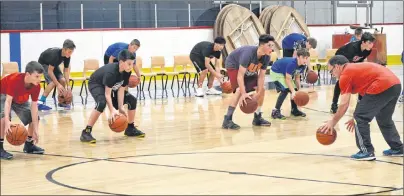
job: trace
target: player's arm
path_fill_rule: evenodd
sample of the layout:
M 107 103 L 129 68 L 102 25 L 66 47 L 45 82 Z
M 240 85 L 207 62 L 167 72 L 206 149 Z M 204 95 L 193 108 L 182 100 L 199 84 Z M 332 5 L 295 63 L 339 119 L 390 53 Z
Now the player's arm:
M 258 76 L 258 87 L 257 85 L 258 90 L 257 93 L 259 94 L 264 93 L 265 89 L 264 87 L 265 77 L 266 69 L 260 69 Z
M 31 115 L 32 119 L 33 133 L 33 138 L 35 141 L 35 143 L 37 143 L 39 138 L 38 128 L 39 124 L 38 119 L 38 108 L 37 101 L 32 101 L 31 104 Z
M 58 89 L 58 90 L 63 92 L 64 87 L 59 83 L 54 73 L 54 69 L 55 69 L 54 65 L 49 65 L 48 68 L 48 73 L 52 81 L 56 86 Z
M 11 106 L 13 98 L 11 95 L 7 94 L 6 97 L 4 108 L 4 116 L 5 124 L 4 126 L 5 130 L 4 130 L 6 134 L 10 131 L 10 124 L 11 126 L 10 118 Z
M 293 82 L 292 75 L 288 73 L 286 73 L 285 76 L 285 81 L 287 86 L 292 94 L 293 95 L 295 94 L 295 90 L 293 86 Z
M 301 74 L 299 73 L 295 75 L 295 84 L 297 89 L 299 90 L 301 85 L 301 81 L 300 80 Z
M 333 126 L 335 126 L 344 115 L 346 112 L 349 106 L 351 95 L 351 93 L 345 93 L 341 95 L 341 100 L 337 111 L 334 115 L 331 121 Z
M 124 95 L 126 87 L 120 87 L 118 90 L 118 107 L 119 111 L 124 111 L 123 105 L 124 101 Z
M 240 65 L 239 68 L 237 76 L 237 80 L 241 95 L 247 94 L 246 93 L 246 89 L 244 83 L 244 78 L 247 68 L 243 67 L 245 66 Z
M 112 54 L 109 58 L 109 64 L 113 63 L 114 59 L 116 59 Z
M 133 66 L 133 70 L 134 70 L 138 78 L 142 77 L 141 76 L 139 68 L 136 64 L 136 61 Z
M 66 81 L 66 89 L 70 90 L 70 84 L 69 86 L 70 80 L 69 82 L 70 76 L 70 58 L 66 59 L 64 61 L 64 77 Z
M 209 57 L 205 57 L 205 66 L 208 70 L 210 73 L 214 74 L 214 76 L 218 78 L 219 77 L 220 77 L 217 72 L 213 68 L 211 64 L 211 59 Z M 216 64 L 215 65 L 216 67 Z
M 105 86 L 105 96 L 107 104 L 108 107 L 111 114 L 115 112 L 116 112 L 115 108 L 113 107 L 111 95 L 112 91 L 112 88 L 111 88 L 107 86 Z

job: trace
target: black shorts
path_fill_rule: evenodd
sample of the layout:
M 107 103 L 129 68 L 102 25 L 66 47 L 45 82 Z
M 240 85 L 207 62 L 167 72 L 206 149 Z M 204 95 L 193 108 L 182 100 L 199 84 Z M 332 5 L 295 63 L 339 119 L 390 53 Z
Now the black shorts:
M 109 64 L 109 59 L 111 57 L 104 54 L 104 65 Z M 114 62 L 119 62 L 116 57 L 113 61 Z
M 283 57 L 293 57 L 293 54 L 295 50 L 293 49 L 283 49 Z
M 47 84 L 51 83 L 52 81 L 51 77 L 49 75 L 48 71 L 49 65 L 44 65 L 44 64 L 42 65 L 44 69 L 44 77 Z M 59 67 L 60 66 L 56 66 L 56 68 L 55 66 L 53 72 L 55 76 L 58 81 L 63 78 L 63 74 Z
M 207 69 L 205 65 L 205 61 L 204 58 L 200 58 L 200 56 L 194 54 L 190 54 L 190 58 L 194 66 L 198 73 Z M 210 61 L 210 65 L 211 65 L 214 70 L 215 68 L 215 67 Z
M 21 104 L 14 102 L 11 103 L 11 107 L 10 109 L 14 111 L 18 117 L 25 126 L 31 123 L 32 122 L 31 109 L 31 104 L 28 102 L 23 103 Z M 0 94 L 0 114 L 1 118 L 4 118 L 6 114 L 4 113 L 5 103 L 7 95 L 5 94 Z M 11 112 L 10 110 L 9 118 L 11 121 Z M 39 115 L 38 118 L 39 120 Z
M 106 103 L 105 90 L 105 86 L 97 84 L 89 83 L 89 89 L 90 93 L 94 99 L 96 103 L 96 110 L 100 102 L 105 103 Z M 124 103 L 122 104 L 128 104 L 128 109 L 131 110 L 136 108 L 136 105 L 131 105 L 131 100 L 136 99 L 134 96 L 127 91 L 125 91 L 124 96 Z M 112 91 L 111 95 L 113 107 L 116 109 L 120 109 L 118 107 L 118 91 Z

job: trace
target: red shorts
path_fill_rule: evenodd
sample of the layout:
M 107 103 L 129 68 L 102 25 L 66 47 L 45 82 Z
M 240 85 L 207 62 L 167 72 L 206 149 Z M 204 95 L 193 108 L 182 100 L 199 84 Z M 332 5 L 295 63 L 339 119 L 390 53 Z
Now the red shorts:
M 248 77 L 244 77 L 244 83 L 246 92 L 248 93 L 256 90 L 256 88 L 258 85 L 258 77 L 256 76 L 252 76 Z M 230 80 L 231 85 L 233 90 L 233 93 L 235 93 L 237 88 L 239 87 L 237 79 L 238 71 L 238 69 L 235 69 L 227 68 L 227 73 Z

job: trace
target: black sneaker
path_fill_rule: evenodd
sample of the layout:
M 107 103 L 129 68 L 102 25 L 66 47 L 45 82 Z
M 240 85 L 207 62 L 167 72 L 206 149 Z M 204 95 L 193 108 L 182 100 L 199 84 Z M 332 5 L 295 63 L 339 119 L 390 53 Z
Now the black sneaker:
M 287 118 L 285 116 L 281 114 L 280 110 L 276 109 L 273 109 L 271 115 L 272 118 L 275 119 L 279 119 L 283 120 Z
M 338 108 L 338 104 L 334 104 L 334 102 L 331 106 L 330 113 L 335 114 L 337 112 Z
M 240 126 L 236 124 L 232 121 L 232 117 L 224 116 L 224 120 L 222 124 L 222 128 L 225 129 L 229 129 L 236 130 L 240 129 Z
M 30 142 L 26 141 L 24 145 L 23 152 L 31 154 L 42 154 L 44 153 L 44 149 L 41 148 L 37 146 L 33 143 L 33 141 Z
M 145 137 L 145 133 L 144 133 L 136 128 L 137 127 L 127 127 L 127 128 L 124 133 L 125 136 L 132 137 Z
M 299 117 L 297 116 L 306 117 L 306 114 L 305 113 L 300 111 L 301 110 L 296 109 L 292 109 L 291 114 L 294 116 Z
M 13 155 L 12 154 L 7 152 L 3 149 L 4 150 L 0 150 L 0 153 L 1 159 L 5 160 L 9 160 L 13 158 Z
M 82 132 L 80 139 L 83 142 L 96 143 L 96 139 L 94 138 L 93 137 L 91 133 L 91 130 L 87 131 L 85 128 Z
M 262 113 L 256 114 L 258 113 L 254 113 L 254 118 L 252 124 L 256 126 L 271 126 L 271 123 L 268 121 L 262 118 Z

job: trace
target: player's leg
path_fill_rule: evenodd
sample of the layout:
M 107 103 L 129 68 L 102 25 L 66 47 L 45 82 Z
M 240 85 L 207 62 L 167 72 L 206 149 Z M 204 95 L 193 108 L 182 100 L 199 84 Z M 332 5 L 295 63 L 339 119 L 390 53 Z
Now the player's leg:
M 126 130 L 125 131 L 124 135 L 128 136 L 141 137 L 145 137 L 145 133 L 144 133 L 138 129 L 136 127 L 134 123 L 136 114 L 137 102 L 137 98 L 135 97 L 127 91 L 125 91 L 124 104 L 127 104 L 128 106 L 128 113 L 127 111 L 128 117 L 128 126 Z M 117 99 L 116 101 L 116 106 L 117 104 Z
M 83 142 L 96 143 L 96 139 L 91 134 L 93 126 L 105 109 L 107 104 L 105 96 L 105 87 L 97 84 L 93 85 L 90 82 L 89 86 L 89 90 L 96 103 L 96 105 L 91 114 L 88 120 L 87 126 L 86 127 L 82 132 L 80 139 Z
M 306 114 L 298 109 L 298 107 L 294 100 L 292 98 L 290 99 L 291 105 L 291 115 L 295 116 L 296 117 L 306 117 Z M 296 83 L 293 81 L 292 83 L 295 91 L 297 92 L 298 90 L 296 86 Z M 290 93 L 290 90 L 289 91 Z
M 289 92 L 289 90 L 286 84 L 285 77 L 283 74 L 274 72 L 271 72 L 271 77 L 274 81 L 275 87 L 276 85 L 276 90 L 281 93 L 278 96 L 275 107 L 272 111 L 271 116 L 274 119 L 286 119 L 286 117 L 285 116 L 281 114 L 281 107 Z
M 335 85 L 334 90 L 333 96 L 332 103 L 330 111 L 331 113 L 335 114 L 338 109 L 338 102 L 340 94 L 341 89 L 340 91 L 339 81 L 337 81 Z
M 386 97 L 382 100 L 387 102 L 386 106 L 380 110 L 380 111 L 376 116 L 376 120 L 379 127 L 385 140 L 390 147 L 390 149 L 383 151 L 383 155 L 388 156 L 403 156 L 403 144 L 401 140 L 392 117 L 394 112 L 397 100 L 400 94 L 401 89 L 401 85 L 396 85 L 385 91 Z
M 0 113 L 1 117 L 0 132 L 0 158 L 6 160 L 14 158 L 12 157 L 14 156 L 10 153 L 4 150 L 4 146 L 5 130 L 5 116 L 4 109 L 6 97 L 6 95 L 2 94 L 0 94 Z
M 46 106 L 46 99 L 51 91 L 55 88 L 55 84 L 52 81 L 49 75 L 48 70 L 49 65 L 42 65 L 44 69 L 44 73 L 43 73 L 45 80 L 45 81 L 47 84 L 45 88 L 43 93 L 38 102 L 38 110 L 42 110 L 44 111 L 51 110 L 52 108 L 48 106 Z
M 247 92 L 251 92 L 255 89 L 257 94 L 256 95 L 257 97 L 258 107 L 254 114 L 254 118 L 252 124 L 256 126 L 271 126 L 271 123 L 263 118 L 262 117 L 262 113 L 261 109 L 264 101 L 265 95 L 265 87 L 263 86 L 258 86 L 258 77 L 247 77 L 246 79 L 245 77 L 246 90 Z
M 222 128 L 227 129 L 231 129 L 236 130 L 240 129 L 240 126 L 234 123 L 232 119 L 233 119 L 233 114 L 241 96 L 240 90 L 239 90 L 237 81 L 237 77 L 238 69 L 227 69 L 227 71 L 230 81 L 233 91 L 233 93 L 227 112 L 225 116 L 224 115 L 224 120 L 222 124 Z
M 213 88 L 213 84 L 215 77 L 209 70 L 208 85 L 207 83 L 208 89 L 206 92 L 207 95 L 221 95 L 222 93 L 223 92 L 216 90 L 217 89 Z M 216 70 L 216 67 L 211 63 L 209 64 L 213 67 L 212 68 Z
M 32 118 L 38 118 L 39 121 L 39 116 L 33 117 L 31 115 L 31 105 L 27 102 L 23 104 L 12 104 L 12 107 L 14 111 L 24 125 L 24 126 L 28 125 L 28 137 L 24 145 L 23 151 L 26 153 L 33 154 L 43 154 L 45 150 L 35 145 L 33 140 L 32 137 L 34 132 L 34 128 L 39 128 L 37 127 L 33 127 L 35 126 L 32 122 Z
M 199 74 L 198 85 L 197 83 L 198 87 L 196 90 L 196 92 L 195 96 L 198 97 L 202 97 L 204 96 L 204 92 L 202 86 L 208 72 L 207 68 L 206 68 L 203 60 L 202 60 L 198 57 L 191 54 L 190 57 L 191 60 L 196 70 Z

